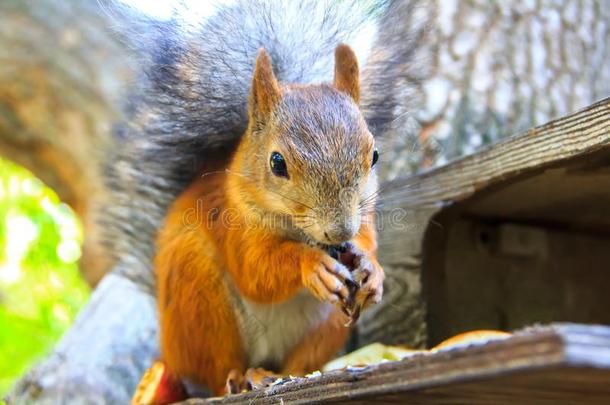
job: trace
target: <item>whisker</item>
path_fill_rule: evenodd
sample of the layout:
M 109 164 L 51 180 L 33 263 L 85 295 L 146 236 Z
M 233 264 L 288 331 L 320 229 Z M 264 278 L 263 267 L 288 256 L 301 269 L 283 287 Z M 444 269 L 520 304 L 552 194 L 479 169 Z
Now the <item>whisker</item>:
M 315 210 L 312 207 L 302 202 L 282 194 L 274 190 L 268 189 L 268 191 L 269 191 L 280 196 L 280 197 L 285 198 L 291 201 L 301 205 L 311 210 Z M 231 174 L 238 175 L 247 180 L 253 183 L 255 182 L 250 178 L 245 175 L 245 174 L 234 172 L 229 169 L 225 169 L 226 172 Z
M 222 171 L 216 170 L 218 171 L 212 171 L 203 173 L 200 177 L 202 178 L 212 174 L 226 173 L 225 172 L 223 169 Z
M 378 202 L 374 199 L 368 199 L 370 200 L 362 201 L 359 204 L 359 206 L 375 205 Z
M 375 203 L 369 203 L 371 204 L 361 205 L 357 208 L 360 210 L 368 211 L 373 211 L 377 208 L 377 204 Z
M 422 186 L 421 181 L 410 181 L 406 183 L 399 184 L 395 181 L 388 181 L 376 189 L 371 195 L 366 197 L 365 200 L 373 196 L 378 196 L 382 192 L 387 190 L 398 189 L 403 189 L 400 191 L 407 192 L 413 189 L 419 196 L 423 193 L 435 192 L 439 188 L 433 185 Z

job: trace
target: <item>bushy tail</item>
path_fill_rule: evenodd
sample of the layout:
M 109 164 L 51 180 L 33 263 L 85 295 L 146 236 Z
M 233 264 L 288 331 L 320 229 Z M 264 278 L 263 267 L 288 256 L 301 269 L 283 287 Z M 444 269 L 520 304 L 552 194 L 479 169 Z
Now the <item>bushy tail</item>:
M 363 2 L 339 1 L 279 1 L 239 0 L 228 6 L 222 6 L 202 22 L 194 22 L 188 11 L 176 10 L 174 19 L 158 21 L 122 12 L 119 27 L 137 55 L 142 68 L 126 111 L 126 121 L 117 128 L 115 143 L 104 170 L 111 196 L 102 216 L 109 246 L 119 259 L 118 270 L 145 287 L 154 287 L 151 272 L 155 237 L 169 205 L 199 172 L 203 160 L 212 153 L 229 153 L 244 131 L 247 123 L 247 99 L 255 57 L 259 48 L 264 47 L 272 58 L 276 75 L 280 81 L 304 83 L 332 81 L 334 49 L 341 42 L 353 45 L 364 66 L 362 100 L 365 116 L 377 134 L 389 129 L 397 114 L 404 113 L 408 99 L 410 66 L 417 36 L 407 27 L 400 28 L 400 14 L 409 13 L 412 2 L 393 2 L 385 6 L 393 14 L 374 15 L 358 5 Z

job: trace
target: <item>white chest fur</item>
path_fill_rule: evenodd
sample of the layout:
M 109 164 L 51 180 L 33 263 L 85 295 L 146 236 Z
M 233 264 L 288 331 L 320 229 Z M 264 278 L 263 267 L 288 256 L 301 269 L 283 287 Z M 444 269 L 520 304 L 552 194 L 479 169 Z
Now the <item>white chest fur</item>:
M 286 357 L 295 346 L 299 344 L 310 331 L 315 328 L 323 321 L 327 319 L 333 308 L 331 304 L 320 302 L 307 291 L 303 289 L 292 298 L 281 303 L 267 304 L 258 304 L 234 294 L 236 312 L 243 344 L 247 359 L 247 367 L 261 367 L 280 372 L 281 367 Z

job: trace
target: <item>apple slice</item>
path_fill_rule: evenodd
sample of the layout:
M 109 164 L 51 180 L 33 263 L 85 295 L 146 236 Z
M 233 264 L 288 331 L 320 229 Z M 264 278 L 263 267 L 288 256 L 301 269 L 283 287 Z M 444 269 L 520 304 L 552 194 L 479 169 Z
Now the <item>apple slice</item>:
M 187 399 L 187 395 L 184 387 L 179 378 L 169 373 L 164 363 L 160 361 L 156 361 L 145 373 L 137 387 L 129 405 L 165 405 L 181 401 Z

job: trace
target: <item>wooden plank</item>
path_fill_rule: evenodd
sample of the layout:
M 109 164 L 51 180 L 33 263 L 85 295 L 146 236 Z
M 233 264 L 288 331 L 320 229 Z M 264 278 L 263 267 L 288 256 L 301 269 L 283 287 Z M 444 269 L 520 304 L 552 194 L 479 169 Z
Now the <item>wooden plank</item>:
M 422 294 L 421 277 L 422 248 L 424 235 L 431 226 L 443 226 L 429 221 L 433 216 L 446 207 L 479 193 L 535 175 L 551 167 L 562 167 L 574 159 L 584 159 L 595 154 L 599 158 L 610 157 L 610 97 L 573 114 L 550 122 L 490 146 L 473 155 L 467 156 L 428 172 L 386 183 L 381 186 L 378 211 L 379 221 L 379 257 L 387 273 L 386 294 L 380 306 L 373 311 L 364 314 L 359 325 L 358 343 L 363 344 L 378 341 L 389 343 L 407 343 L 417 347 L 424 346 L 428 340 L 425 318 L 426 301 Z
M 399 361 L 361 368 L 326 373 L 318 377 L 300 378 L 258 391 L 212 399 L 190 399 L 186 404 L 236 404 L 375 403 L 439 404 L 450 403 L 511 404 L 520 399 L 533 403 L 548 403 L 565 404 L 573 402 L 594 404 L 610 403 L 610 327 L 569 324 L 557 324 L 552 326 L 526 329 L 505 340 L 490 342 L 484 345 L 459 348 L 440 352 L 419 355 Z
M 560 118 L 516 136 L 508 138 L 486 148 L 475 154 L 467 156 L 434 170 L 408 178 L 392 181 L 383 185 L 380 202 L 381 208 L 410 207 L 417 207 L 461 200 L 484 187 L 499 181 L 504 181 L 557 162 L 610 147 L 610 96 L 574 114 Z
M 370 399 L 363 403 L 407 403 L 411 405 L 430 404 L 434 405 L 464 403 L 471 405 L 512 405 L 516 403 L 534 403 L 538 405 L 573 404 L 609 404 L 610 393 L 607 387 L 608 373 L 602 370 L 574 368 L 566 370 L 551 370 L 537 371 L 515 375 L 502 376 L 484 384 L 478 382 L 459 384 L 417 391 L 407 396 L 396 394 Z
M 427 309 L 428 343 L 433 345 L 465 330 L 488 328 L 515 330 L 531 324 L 564 321 L 588 324 L 597 323 L 610 325 L 610 296 L 608 292 L 610 277 L 608 266 L 610 259 L 610 235 L 549 226 L 535 226 L 511 221 L 499 216 L 481 218 L 465 216 L 471 206 L 469 202 L 457 205 L 434 219 L 444 226 L 431 228 L 425 240 L 423 278 L 422 282 Z M 605 192 L 610 195 L 610 183 Z M 581 217 L 572 211 L 575 218 Z

